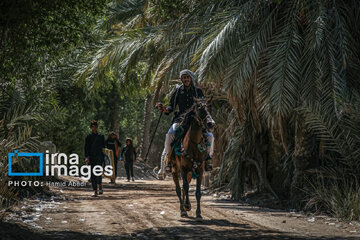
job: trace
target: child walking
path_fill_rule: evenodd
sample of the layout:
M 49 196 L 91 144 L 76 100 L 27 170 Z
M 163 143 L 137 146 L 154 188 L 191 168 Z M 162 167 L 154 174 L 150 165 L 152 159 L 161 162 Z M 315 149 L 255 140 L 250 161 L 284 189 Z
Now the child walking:
M 130 182 L 130 176 L 133 182 L 134 180 L 133 165 L 136 160 L 136 151 L 132 143 L 132 139 L 128 138 L 126 140 L 126 144 L 123 148 L 121 154 L 121 161 L 124 160 L 125 160 L 125 168 L 127 176 L 127 181 Z

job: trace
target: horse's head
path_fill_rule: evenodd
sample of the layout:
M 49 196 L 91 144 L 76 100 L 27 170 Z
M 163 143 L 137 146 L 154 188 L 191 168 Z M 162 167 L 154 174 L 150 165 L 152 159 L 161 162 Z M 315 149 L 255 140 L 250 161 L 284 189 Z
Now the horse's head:
M 209 99 L 201 98 L 198 99 L 194 98 L 194 109 L 195 117 L 202 126 L 205 127 L 207 131 L 211 131 L 213 130 L 215 126 L 215 122 L 211 116 L 208 110 L 208 104 L 211 102 L 212 98 Z

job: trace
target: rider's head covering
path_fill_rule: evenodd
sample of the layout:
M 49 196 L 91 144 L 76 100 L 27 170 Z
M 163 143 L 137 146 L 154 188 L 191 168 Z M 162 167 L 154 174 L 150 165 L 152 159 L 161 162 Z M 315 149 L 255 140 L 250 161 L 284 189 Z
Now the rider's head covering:
M 190 76 L 193 82 L 196 78 L 196 76 L 191 70 L 185 69 L 183 70 L 181 70 L 180 73 L 180 80 L 183 74 L 184 75 L 186 74 Z

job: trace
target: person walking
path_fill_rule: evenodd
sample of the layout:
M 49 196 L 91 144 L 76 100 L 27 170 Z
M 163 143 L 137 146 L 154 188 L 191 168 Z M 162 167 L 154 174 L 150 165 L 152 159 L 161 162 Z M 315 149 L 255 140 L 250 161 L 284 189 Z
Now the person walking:
M 106 141 L 106 148 L 112 150 L 113 154 L 114 163 L 115 171 L 115 180 L 111 180 L 110 183 L 115 183 L 118 171 L 118 160 L 119 162 L 121 144 L 115 132 L 110 132 L 110 133 L 107 140 Z
M 133 165 L 136 161 L 136 151 L 134 147 L 133 146 L 132 139 L 128 138 L 126 140 L 126 144 L 123 148 L 121 153 L 121 157 L 120 161 L 125 160 L 125 168 L 127 176 L 127 181 L 130 182 L 130 176 L 133 182 L 134 180 Z
M 91 179 L 92 187 L 94 191 L 93 197 L 97 197 L 99 193 L 100 194 L 103 194 L 102 185 L 102 176 L 95 176 L 93 173 L 93 168 L 96 166 L 102 166 L 104 162 L 104 155 L 103 150 L 105 147 L 105 140 L 104 135 L 98 133 L 98 124 L 96 120 L 92 120 L 90 123 L 90 127 L 92 131 L 86 138 L 85 141 L 85 163 L 91 165 Z

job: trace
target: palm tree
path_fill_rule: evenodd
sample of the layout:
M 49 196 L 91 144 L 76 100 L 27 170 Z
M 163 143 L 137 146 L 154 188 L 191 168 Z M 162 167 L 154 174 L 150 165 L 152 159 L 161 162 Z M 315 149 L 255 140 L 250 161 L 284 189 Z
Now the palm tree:
M 359 33 L 353 26 L 358 26 L 359 10 L 359 3 L 355 1 L 294 1 L 273 2 L 263 1 L 242 1 L 227 23 L 221 23 L 209 35 L 197 54 L 199 74 L 202 81 L 217 81 L 220 72 L 223 76 L 224 89 L 228 92 L 230 101 L 238 112 L 240 124 L 244 126 L 249 121 L 254 134 L 261 134 L 261 138 L 267 137 L 284 149 L 278 156 L 291 154 L 294 167 L 292 182 L 292 197 L 298 203 L 299 188 L 304 184 L 306 172 L 311 166 L 315 153 L 325 146 L 313 138 L 324 133 L 325 127 L 319 132 L 311 132 L 314 122 L 304 122 L 314 110 L 314 104 L 329 118 L 339 121 L 344 110 L 344 104 L 350 104 L 349 99 L 354 93 L 359 93 L 359 86 L 356 82 L 357 77 L 355 72 L 360 73 L 357 64 L 359 60 L 359 45 L 358 41 Z M 244 157 L 249 164 L 253 163 L 260 172 L 265 172 L 257 166 L 266 166 L 255 156 L 265 152 L 260 150 L 258 154 L 252 153 Z M 299 111 L 304 108 L 309 110 L 310 105 L 313 111 Z M 323 141 L 334 141 L 334 136 Z M 337 152 L 344 148 L 339 146 Z M 349 142 L 357 138 L 353 136 Z M 268 153 L 272 149 L 266 149 Z

